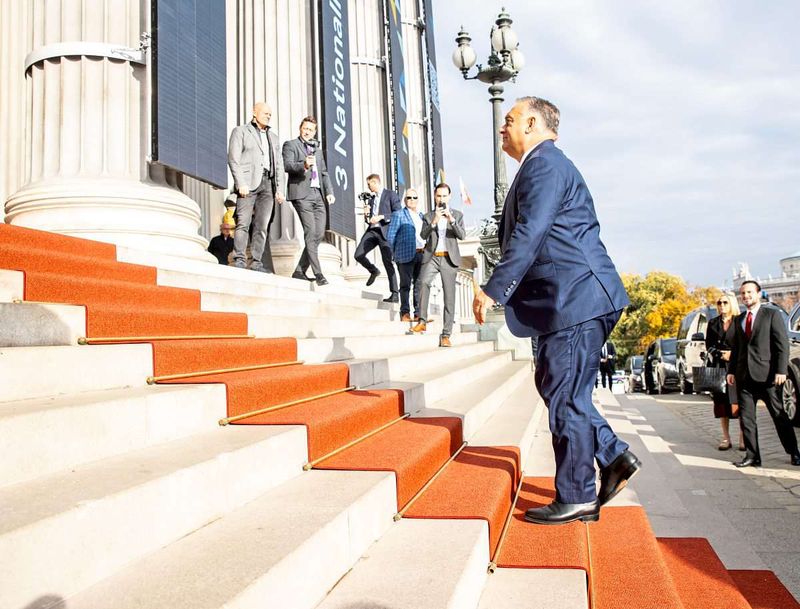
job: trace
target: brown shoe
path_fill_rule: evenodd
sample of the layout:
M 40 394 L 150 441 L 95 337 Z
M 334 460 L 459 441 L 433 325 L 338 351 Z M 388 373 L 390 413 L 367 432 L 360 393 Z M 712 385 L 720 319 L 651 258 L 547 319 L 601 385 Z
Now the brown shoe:
M 403 314 L 401 317 L 400 321 L 403 322 L 411 322 L 411 318 L 409 314 Z
M 442 347 L 452 347 L 452 345 L 449 336 L 442 336 L 440 337 L 439 346 Z
M 410 333 L 417 334 L 424 334 L 426 330 L 426 323 L 424 322 L 419 322 L 419 323 L 412 327 L 410 331 Z

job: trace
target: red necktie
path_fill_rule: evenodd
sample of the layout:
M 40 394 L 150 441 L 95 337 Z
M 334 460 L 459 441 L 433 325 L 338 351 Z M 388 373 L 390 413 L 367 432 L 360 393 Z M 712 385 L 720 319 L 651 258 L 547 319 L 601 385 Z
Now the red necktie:
M 752 321 L 753 319 L 752 312 L 748 312 L 746 317 L 745 324 L 745 334 L 748 341 L 751 337 L 752 333 Z

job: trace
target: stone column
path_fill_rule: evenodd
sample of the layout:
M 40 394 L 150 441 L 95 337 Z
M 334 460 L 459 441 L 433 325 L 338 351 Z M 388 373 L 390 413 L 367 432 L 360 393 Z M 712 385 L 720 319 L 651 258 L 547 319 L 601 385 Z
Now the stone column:
M 24 183 L 7 201 L 5 222 L 119 244 L 145 250 L 206 259 L 212 258 L 205 251 L 206 240 L 199 236 L 200 214 L 197 204 L 180 191 L 181 177 L 176 172 L 149 164 L 149 67 L 121 59 L 86 55 L 68 55 L 39 60 L 27 69 L 25 81 L 27 99 L 25 111 L 26 148 L 18 152 L 25 158 Z M 138 47 L 141 33 L 150 31 L 150 0 L 32 0 L 26 2 L 31 52 L 56 43 L 104 43 L 121 47 Z M 3 37 L 20 35 L 3 30 Z M 21 62 L 13 69 L 25 70 Z

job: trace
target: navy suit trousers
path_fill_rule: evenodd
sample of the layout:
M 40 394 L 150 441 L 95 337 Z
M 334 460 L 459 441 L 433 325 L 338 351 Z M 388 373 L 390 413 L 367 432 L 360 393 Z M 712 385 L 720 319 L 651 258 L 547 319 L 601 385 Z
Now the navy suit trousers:
M 602 346 L 622 313 L 614 312 L 556 332 L 539 336 L 535 379 L 537 388 L 549 411 L 549 422 L 556 464 L 556 500 L 562 503 L 587 503 L 597 499 L 595 482 L 596 474 L 594 463 L 596 459 L 600 467 L 605 467 L 629 447 L 618 438 L 592 403 L 592 392 L 597 374 Z

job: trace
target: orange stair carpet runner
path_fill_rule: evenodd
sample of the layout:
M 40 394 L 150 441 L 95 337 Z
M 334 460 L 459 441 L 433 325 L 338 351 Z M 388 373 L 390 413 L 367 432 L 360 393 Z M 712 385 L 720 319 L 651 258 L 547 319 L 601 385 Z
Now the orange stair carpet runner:
M 382 470 L 396 473 L 398 510 L 407 507 L 406 518 L 474 518 L 488 521 L 491 553 L 499 567 L 580 569 L 587 572 L 593 609 L 779 609 L 800 608 L 771 572 L 726 571 L 705 540 L 656 540 L 642 507 L 606 507 L 597 523 L 548 527 L 528 524 L 523 519 L 526 508 L 548 504 L 554 497 L 552 478 L 524 478 L 505 541 L 497 556 L 498 542 L 522 473 L 518 448 L 467 446 L 411 505 L 407 505 L 462 445 L 461 420 L 455 417 L 407 418 L 318 463 L 317 469 Z M 87 306 L 87 335 L 108 337 L 247 334 L 247 315 L 200 312 L 200 292 L 156 286 L 156 269 L 115 262 L 115 246 L 0 224 L 0 266 L 25 272 L 25 299 Z M 356 390 L 317 399 L 241 420 L 242 424 L 302 424 L 308 428 L 309 460 L 318 459 L 404 415 L 403 394 L 401 390 Z M 348 387 L 348 366 L 336 364 L 294 365 L 158 381 L 169 383 L 216 383 L 225 384 L 229 417 Z M 152 341 L 155 377 L 297 361 L 297 348 L 295 339 L 231 339 Z

